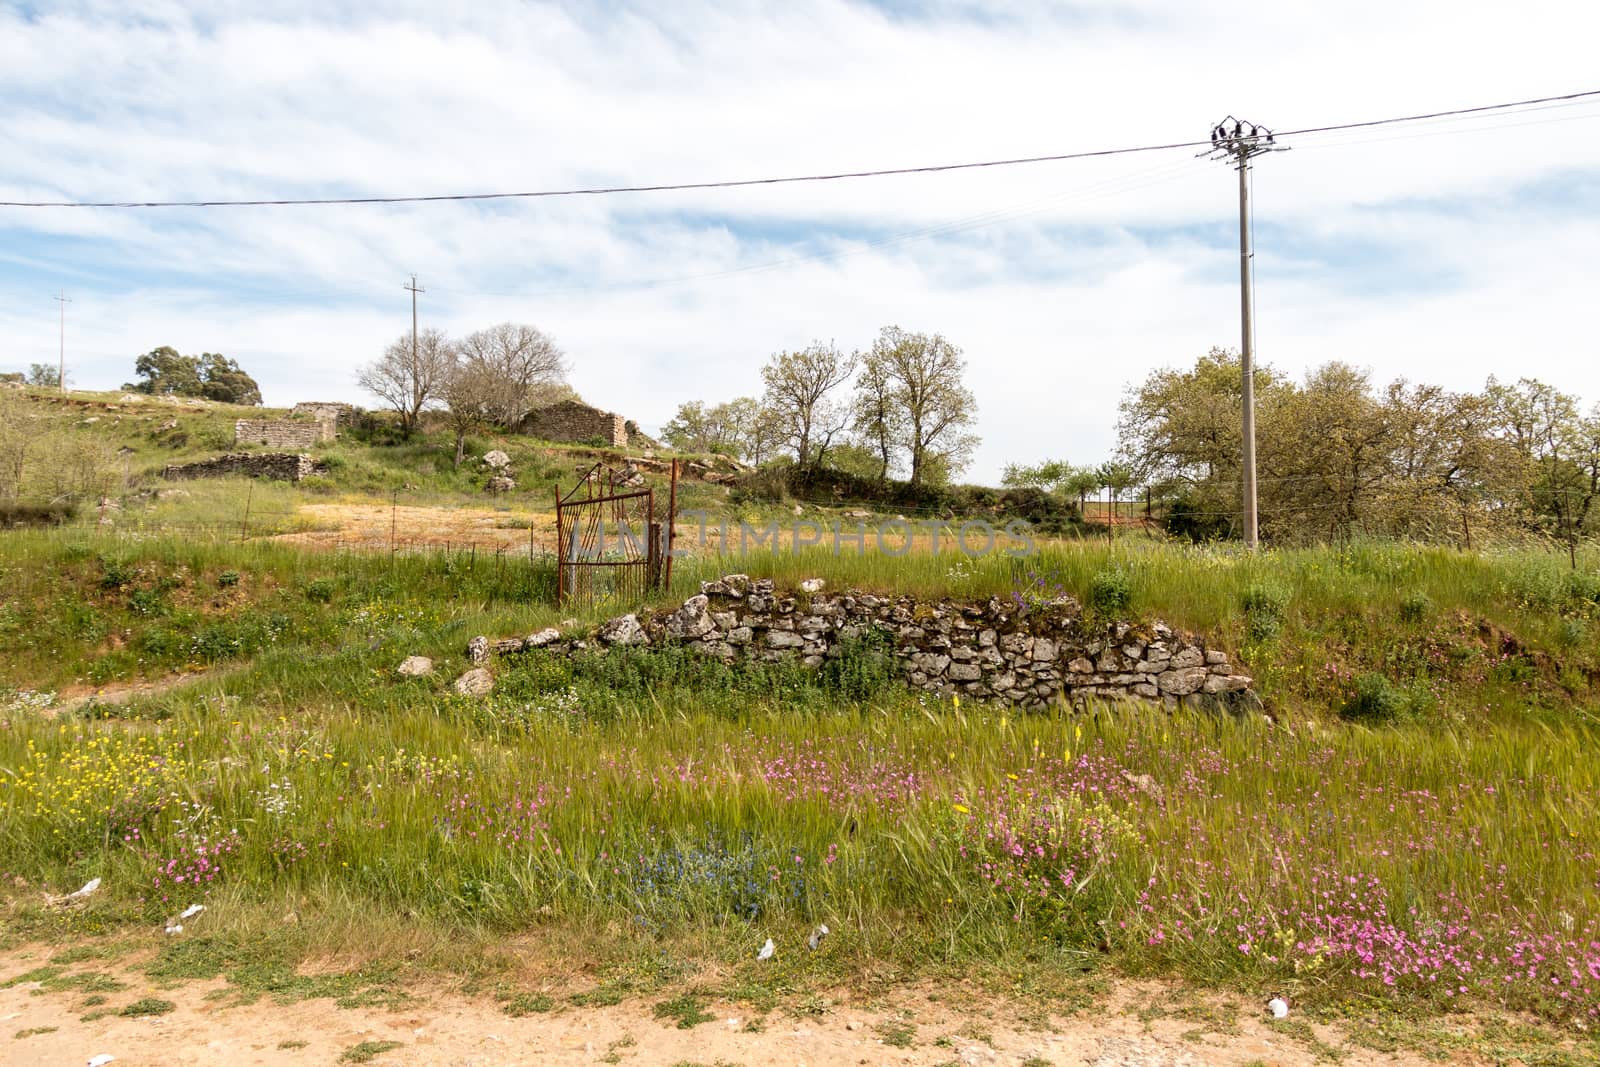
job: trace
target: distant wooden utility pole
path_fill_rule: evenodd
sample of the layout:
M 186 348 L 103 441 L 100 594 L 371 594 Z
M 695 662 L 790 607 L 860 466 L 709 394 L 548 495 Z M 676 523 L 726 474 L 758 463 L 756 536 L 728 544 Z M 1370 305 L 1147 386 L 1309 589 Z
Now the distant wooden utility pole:
M 61 393 L 66 394 L 66 382 L 64 356 L 64 320 L 65 304 L 71 302 L 70 298 L 65 298 L 64 288 L 56 298 L 60 304 L 60 327 L 59 334 L 60 346 L 58 375 L 59 375 L 58 385 Z

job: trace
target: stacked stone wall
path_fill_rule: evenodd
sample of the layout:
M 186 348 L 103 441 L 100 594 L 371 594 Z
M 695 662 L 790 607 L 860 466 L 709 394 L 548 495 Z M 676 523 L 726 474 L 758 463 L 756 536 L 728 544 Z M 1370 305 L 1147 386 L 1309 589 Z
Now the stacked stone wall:
M 597 438 L 614 447 L 627 447 L 630 442 L 626 421 L 621 415 L 603 411 L 575 401 L 564 401 L 532 412 L 523 421 L 521 430 L 528 435 L 551 441 L 569 443 L 583 443 Z
M 257 477 L 295 482 L 324 470 L 307 454 L 258 452 L 254 453 L 229 453 L 204 461 L 189 464 L 169 465 L 162 470 L 162 477 L 169 480 L 184 480 L 214 477 L 236 476 Z
M 338 402 L 298 402 L 291 410 L 290 417 L 296 419 L 307 419 L 332 422 L 335 432 L 341 432 L 349 429 L 356 423 L 357 409 L 348 403 Z
M 562 638 L 554 629 L 526 638 L 490 642 L 480 637 L 468 651 L 477 660 L 490 650 L 507 654 L 541 649 L 569 653 L 634 645 L 681 644 L 727 661 L 797 659 L 812 667 L 843 653 L 845 640 L 874 634 L 894 656 L 907 685 L 942 695 L 960 694 L 1040 708 L 1062 697 L 1079 704 L 1091 698 L 1128 698 L 1214 710 L 1245 711 L 1261 708 L 1249 676 L 1236 669 L 1225 652 L 1159 622 L 1086 624 L 1078 603 L 1068 596 L 1034 604 L 993 598 L 981 603 L 938 602 L 860 592 L 824 593 L 821 580 L 807 580 L 795 594 L 779 594 L 771 581 L 732 575 L 702 585 L 702 592 L 668 614 L 619 616 L 583 638 Z
M 334 440 L 336 435 L 334 420 L 328 419 L 308 420 L 302 419 L 260 420 L 236 420 L 235 428 L 236 444 L 261 445 L 276 449 L 302 449 Z

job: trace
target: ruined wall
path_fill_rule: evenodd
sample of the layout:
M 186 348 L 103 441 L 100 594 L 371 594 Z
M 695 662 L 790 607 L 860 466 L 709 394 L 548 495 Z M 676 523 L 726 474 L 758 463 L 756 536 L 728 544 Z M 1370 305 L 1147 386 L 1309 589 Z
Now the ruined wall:
M 559 442 L 582 443 L 598 438 L 613 446 L 628 447 L 629 437 L 624 418 L 614 413 L 602 411 L 577 401 L 567 400 L 533 411 L 524 420 L 520 428 L 523 433 L 546 440 Z
M 335 423 L 330 419 L 308 420 L 303 419 L 259 420 L 240 419 L 235 423 L 235 438 L 237 444 L 260 445 L 277 449 L 301 449 L 332 441 L 336 438 Z
M 1043 706 L 1060 697 L 1080 703 L 1090 697 L 1129 698 L 1215 710 L 1243 711 L 1261 708 L 1250 677 L 1235 669 L 1226 653 L 1158 622 L 1142 625 L 1120 622 L 1086 626 L 1077 602 L 1067 596 L 1036 604 L 992 598 L 983 603 L 930 602 L 856 592 L 823 593 L 820 579 L 803 582 L 798 595 L 778 595 L 771 581 L 732 575 L 702 585 L 702 592 L 669 614 L 643 617 L 627 614 L 602 625 L 591 638 L 562 641 L 553 629 L 526 639 L 491 642 L 479 638 L 478 651 L 515 652 L 540 648 L 569 652 L 616 646 L 680 643 L 725 660 L 798 658 L 813 667 L 840 653 L 842 640 L 876 630 L 893 652 L 908 685 L 947 696 L 958 693 L 1031 707 Z
M 352 405 L 342 402 L 299 402 L 291 410 L 290 418 L 301 419 L 324 420 L 332 422 L 335 432 L 341 432 L 353 426 L 357 415 L 356 409 Z
M 298 481 L 305 477 L 325 471 L 309 455 L 289 453 L 229 453 L 202 462 L 169 465 L 162 470 L 162 477 L 171 480 L 183 480 L 213 477 L 236 476 L 261 477 L 277 480 Z

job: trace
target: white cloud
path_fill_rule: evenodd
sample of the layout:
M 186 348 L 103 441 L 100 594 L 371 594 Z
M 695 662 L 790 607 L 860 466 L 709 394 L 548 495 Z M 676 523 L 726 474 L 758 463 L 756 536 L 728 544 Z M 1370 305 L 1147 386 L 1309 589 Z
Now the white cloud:
M 376 16 L 367 7 L 155 6 L 132 18 L 119 5 L 62 5 L 31 20 L 0 13 L 0 140 L 21 147 L 0 161 L 0 198 L 167 198 L 481 191 L 798 173 L 1043 153 L 1199 136 L 1228 110 L 1287 128 L 1589 88 L 1599 13 L 1552 1 L 1505 8 L 1456 4 L 1009 6 L 943 4 L 922 13 L 819 0 L 791 3 L 621 6 L 479 3 L 464 15 L 418 4 Z M 986 441 L 974 474 L 991 479 L 1008 459 L 1104 456 L 1124 383 L 1237 337 L 1232 173 L 1180 153 L 830 184 L 467 205 L 123 212 L 0 210 L 0 360 L 22 364 L 56 352 L 55 288 L 70 288 L 69 353 L 84 384 L 120 384 L 137 353 L 162 343 L 235 355 L 263 381 L 269 402 L 353 393 L 352 370 L 410 324 L 404 277 L 419 272 L 427 320 L 459 331 L 510 317 L 549 328 L 575 357 L 575 385 L 596 402 L 658 424 L 680 400 L 753 391 L 764 355 L 820 336 L 863 347 L 885 323 L 942 331 L 968 350 Z M 1592 180 L 1600 169 L 1599 104 L 1515 117 L 1307 139 L 1259 164 L 1255 193 L 1263 241 L 1258 260 L 1262 356 L 1290 370 L 1341 357 L 1393 374 L 1471 387 L 1487 373 L 1536 374 L 1600 399 L 1584 282 L 1595 270 Z M 1559 171 L 1589 178 L 1587 199 L 1539 204 L 1516 192 Z M 871 241 L 971 221 L 897 244 Z M 702 276 L 701 280 L 645 288 L 631 283 Z

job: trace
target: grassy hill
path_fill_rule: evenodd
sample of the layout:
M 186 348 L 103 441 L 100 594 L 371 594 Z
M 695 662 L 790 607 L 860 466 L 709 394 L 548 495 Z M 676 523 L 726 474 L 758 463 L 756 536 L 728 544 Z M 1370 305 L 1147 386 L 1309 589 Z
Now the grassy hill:
M 1043 540 L 1035 557 L 705 551 L 680 561 L 662 607 L 725 571 L 962 600 L 1073 595 L 1097 618 L 1164 619 L 1225 649 L 1254 676 L 1271 716 L 1235 721 L 1126 705 L 1030 712 L 903 691 L 864 661 L 826 674 L 779 664 L 734 669 L 673 651 L 497 662 L 494 692 L 469 698 L 452 690 L 469 638 L 579 628 L 633 604 L 557 611 L 550 559 L 538 553 L 329 549 L 278 535 L 328 520 L 318 503 L 392 508 L 395 492 L 437 521 L 488 508 L 521 537 L 553 489 L 595 460 L 595 450 L 485 437 L 511 454 L 526 491 L 491 499 L 438 434 L 396 445 L 348 438 L 319 450 L 330 473 L 307 484 L 156 482 L 164 462 L 210 454 L 237 412 L 108 399 L 51 407 L 78 432 L 128 450 L 124 506 L 59 528 L 0 531 L 0 852 L 9 945 L 122 962 L 143 982 L 219 980 L 220 995 L 340 996 L 352 989 L 450 988 L 558 1012 L 638 997 L 695 1020 L 713 1003 L 755 1018 L 811 1011 L 842 988 L 868 998 L 896 988 L 975 990 L 1047 1021 L 1068 1003 L 1098 1004 L 1108 981 L 1144 977 L 1291 999 L 1296 1013 L 1280 1036 L 1324 1056 L 1411 1050 L 1552 1063 L 1586 1063 L 1600 1019 L 1600 762 L 1600 556 L 1505 544 L 1476 552 L 1384 542 L 1249 553 L 1135 537 Z M 686 490 L 719 507 L 794 518 L 790 504 L 753 504 L 704 481 Z M 178 937 L 161 933 L 169 916 L 199 901 L 209 908 Z M 85 905 L 50 900 L 96 877 L 104 886 Z M 402 678 L 395 667 L 412 654 L 434 659 L 433 675 Z M 40 995 L 78 996 L 75 976 L 52 972 Z M 754 959 L 766 937 L 782 946 L 775 962 Z M 815 951 L 804 946 L 820 923 L 833 932 Z

